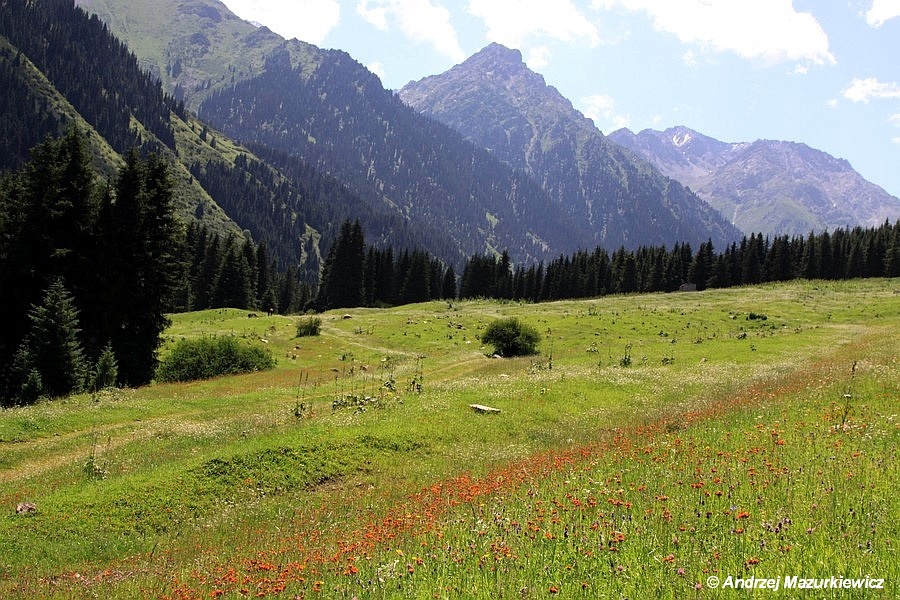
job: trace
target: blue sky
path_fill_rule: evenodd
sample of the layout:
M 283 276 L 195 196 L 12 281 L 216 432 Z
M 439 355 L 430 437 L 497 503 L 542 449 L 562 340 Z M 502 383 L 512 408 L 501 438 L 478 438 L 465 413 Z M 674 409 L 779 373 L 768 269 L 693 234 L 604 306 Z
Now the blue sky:
M 295 37 L 321 47 L 343 49 L 378 75 L 386 88 L 397 89 L 409 81 L 445 71 L 493 41 L 521 50 L 529 68 L 540 73 L 606 134 L 622 126 L 636 131 L 684 125 L 728 143 L 772 139 L 802 142 L 849 161 L 865 177 L 900 198 L 900 0 L 225 0 L 225 4 L 244 19 L 261 23 L 287 38 Z

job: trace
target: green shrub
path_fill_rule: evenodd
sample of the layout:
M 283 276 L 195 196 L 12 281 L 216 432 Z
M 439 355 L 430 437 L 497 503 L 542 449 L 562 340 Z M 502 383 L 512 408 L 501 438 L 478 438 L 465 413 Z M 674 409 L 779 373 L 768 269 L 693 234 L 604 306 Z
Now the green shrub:
M 482 343 L 493 345 L 496 353 L 506 357 L 536 354 L 536 345 L 540 340 L 540 336 L 535 328 L 519 321 L 516 317 L 512 317 L 497 320 L 489 324 L 481 338 Z
M 273 368 L 276 364 L 272 353 L 267 349 L 240 343 L 235 337 L 205 337 L 197 339 L 185 339 L 177 342 L 170 354 L 160 362 L 156 375 L 157 382 L 187 381 L 210 378 L 224 375 L 244 373 Z
M 320 334 L 321 326 L 321 319 L 317 317 L 307 317 L 298 323 L 296 337 L 318 336 Z
M 112 346 L 108 343 L 99 357 L 96 367 L 93 374 L 93 382 L 91 387 L 95 391 L 115 387 L 118 379 L 118 364 Z

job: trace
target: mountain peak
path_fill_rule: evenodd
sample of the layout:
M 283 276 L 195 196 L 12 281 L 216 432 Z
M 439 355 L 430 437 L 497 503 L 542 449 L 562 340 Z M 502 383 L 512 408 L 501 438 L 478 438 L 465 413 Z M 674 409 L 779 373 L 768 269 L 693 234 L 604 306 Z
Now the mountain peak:
M 498 43 L 492 43 L 443 74 L 426 77 L 418 82 L 409 82 L 400 92 L 401 100 L 419 110 L 433 98 L 442 98 L 444 103 L 464 102 L 473 105 L 482 105 L 485 100 L 490 106 L 486 109 L 496 120 L 515 115 L 521 116 L 522 106 L 542 107 L 568 113 L 574 113 L 571 103 L 545 82 L 543 76 L 529 69 L 523 59 L 521 52 Z M 520 168 L 524 165 L 515 165 Z
M 517 64 L 524 64 L 523 58 L 520 50 L 510 48 L 496 42 L 492 42 L 467 60 L 480 59 L 487 59 L 496 62 L 503 62 Z
M 450 126 L 512 167 L 529 175 L 568 216 L 588 228 L 593 242 L 611 248 L 652 244 L 672 244 L 678 241 L 702 242 L 711 237 L 720 244 L 737 236 L 735 231 L 706 205 L 681 186 L 662 177 L 651 165 L 607 142 L 600 130 L 540 75 L 527 67 L 520 52 L 498 44 L 491 44 L 445 73 L 407 84 L 399 93 L 400 98 L 415 109 Z
M 509 48 L 499 43 L 492 43 L 453 68 L 450 72 L 473 74 L 478 74 L 487 78 L 511 78 L 526 75 L 534 76 L 525 63 L 521 51 Z

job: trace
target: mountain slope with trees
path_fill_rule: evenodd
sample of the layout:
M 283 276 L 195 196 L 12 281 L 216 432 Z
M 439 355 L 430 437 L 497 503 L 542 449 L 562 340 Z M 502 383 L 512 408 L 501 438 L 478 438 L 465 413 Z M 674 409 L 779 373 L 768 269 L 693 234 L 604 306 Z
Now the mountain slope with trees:
M 707 204 L 677 182 L 661 175 L 655 168 L 612 143 L 564 97 L 524 64 L 521 53 L 498 44 L 492 44 L 445 73 L 407 84 L 398 95 L 413 108 L 452 127 L 514 168 L 528 173 L 567 215 L 590 228 L 592 246 L 597 244 L 612 249 L 623 245 L 632 248 L 645 244 L 701 243 L 709 238 L 719 246 L 735 240 L 741 235 Z
M 563 214 L 539 186 L 445 126 L 419 115 L 382 87 L 378 78 L 342 51 L 321 49 L 293 40 L 275 44 L 272 32 L 246 24 L 244 30 L 224 5 L 213 0 L 165 0 L 162 10 L 137 26 L 125 26 L 139 20 L 140 10 L 135 2 L 82 1 L 83 6 L 93 9 L 140 55 L 143 62 L 180 74 L 162 77 L 169 90 L 215 127 L 259 151 L 259 145 L 302 161 L 340 181 L 380 215 L 386 210 L 404 220 L 423 247 L 449 264 L 459 265 L 473 252 L 502 252 L 506 247 L 517 262 L 543 259 L 593 242 L 587 227 Z M 393 238 L 363 220 L 368 235 L 379 246 L 397 245 Z M 207 41 L 191 45 L 183 42 L 188 32 L 182 18 Z M 187 85 L 188 70 L 203 74 L 204 85 Z M 253 68 L 244 67 L 250 55 Z
M 66 0 L 48 0 L 37 3 L 9 0 L 0 12 L 0 83 L 5 91 L 0 101 L 0 139 L 5 151 L 0 158 L 0 171 L 20 168 L 28 159 L 30 149 L 48 137 L 57 138 L 74 125 L 85 135 L 95 170 L 101 178 L 113 178 L 133 146 L 143 154 L 156 153 L 169 163 L 177 215 L 184 223 L 196 220 L 224 236 L 248 237 L 267 244 L 268 253 L 282 271 L 291 267 L 304 283 L 317 283 L 323 254 L 338 233 L 340 223 L 352 217 L 362 219 L 372 237 L 386 240 L 400 247 L 414 247 L 428 238 L 407 225 L 409 221 L 387 207 L 373 207 L 345 185 L 298 158 L 261 147 L 262 157 L 195 118 L 143 70 L 144 63 L 111 34 L 107 25 Z M 449 243 L 439 249 L 446 255 Z
M 610 134 L 609 139 L 633 151 L 652 163 L 662 172 L 688 186 L 742 230 L 773 235 L 802 235 L 811 231 L 822 231 L 858 225 L 869 227 L 900 218 L 900 201 L 881 188 L 867 181 L 847 162 L 800 143 L 759 139 L 751 143 L 725 143 L 685 127 L 673 127 L 664 131 L 646 130 L 636 134 L 624 128 Z

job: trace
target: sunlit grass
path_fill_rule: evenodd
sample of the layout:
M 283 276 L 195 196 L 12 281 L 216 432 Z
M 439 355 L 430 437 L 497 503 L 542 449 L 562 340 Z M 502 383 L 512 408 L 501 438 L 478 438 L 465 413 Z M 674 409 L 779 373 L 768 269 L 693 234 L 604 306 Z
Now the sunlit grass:
M 91 395 L 0 412 L 0 597 L 202 597 L 267 593 L 358 597 L 532 597 L 556 593 L 589 597 L 681 597 L 709 575 L 848 575 L 862 571 L 897 582 L 893 562 L 898 506 L 890 487 L 896 478 L 897 333 L 900 328 L 900 298 L 896 279 L 842 283 L 809 282 L 702 293 L 621 297 L 540 305 L 486 302 L 431 303 L 386 310 L 363 309 L 322 315 L 321 336 L 294 338 L 300 317 L 249 317 L 247 311 L 221 310 L 174 316 L 166 339 L 231 334 L 268 347 L 280 362 L 274 371 Z M 542 334 L 538 357 L 489 359 L 477 339 L 488 323 L 499 316 L 517 316 Z M 23 500 L 36 503 L 37 513 L 17 516 L 14 507 Z M 467 408 L 476 402 L 502 409 L 486 416 Z

